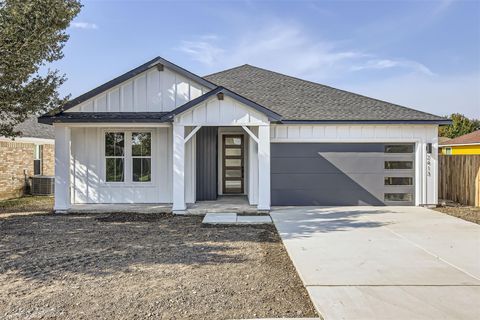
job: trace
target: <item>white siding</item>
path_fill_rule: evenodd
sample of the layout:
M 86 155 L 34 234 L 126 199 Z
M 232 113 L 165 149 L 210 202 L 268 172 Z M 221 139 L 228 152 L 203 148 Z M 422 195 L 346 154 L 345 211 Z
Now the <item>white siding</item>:
M 197 125 L 213 125 L 217 126 L 244 125 L 263 125 L 269 123 L 267 117 L 263 114 L 246 105 L 239 102 L 225 95 L 224 100 L 218 100 L 216 96 L 205 101 L 175 117 L 175 122 L 186 126 Z
M 416 153 L 415 157 L 416 175 L 415 181 L 416 189 L 416 204 L 436 204 L 438 201 L 438 125 L 271 125 L 271 142 L 316 142 L 333 143 L 356 142 L 412 142 L 416 144 Z M 426 149 L 427 143 L 432 143 L 433 149 L 430 155 L 427 154 Z
M 159 71 L 155 68 L 150 69 L 92 98 L 87 100 L 67 111 L 68 112 L 163 112 L 170 111 L 210 90 L 193 81 L 165 67 L 163 71 Z
M 129 128 L 122 129 L 118 128 L 113 129 L 97 128 L 72 128 L 72 170 L 73 182 L 72 203 L 170 203 L 172 198 L 171 186 L 172 182 L 172 146 L 171 128 L 139 128 L 135 129 Z M 105 130 L 127 131 L 144 130 L 152 131 L 152 183 L 106 183 L 104 177 L 104 157 L 103 142 Z M 131 174 L 127 171 L 126 178 Z M 126 171 L 130 167 L 126 166 Z

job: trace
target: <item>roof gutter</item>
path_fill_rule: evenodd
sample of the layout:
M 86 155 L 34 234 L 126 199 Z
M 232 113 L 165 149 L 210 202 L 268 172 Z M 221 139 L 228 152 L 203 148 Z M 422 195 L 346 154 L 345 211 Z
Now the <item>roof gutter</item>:
M 415 124 L 422 125 L 420 124 L 437 125 L 451 125 L 453 121 L 446 119 L 444 120 L 282 120 L 282 124 L 410 124 Z

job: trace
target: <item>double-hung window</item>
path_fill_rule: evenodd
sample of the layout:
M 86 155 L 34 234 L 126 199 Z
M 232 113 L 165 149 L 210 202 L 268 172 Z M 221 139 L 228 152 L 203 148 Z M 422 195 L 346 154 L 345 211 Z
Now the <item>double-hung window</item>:
M 105 135 L 105 182 L 123 182 L 125 178 L 124 172 L 125 162 L 125 132 L 106 132 Z
M 34 175 L 41 175 L 42 173 L 42 169 L 43 149 L 43 145 L 39 145 L 37 144 L 35 145 L 34 154 Z
M 152 178 L 152 172 L 151 165 L 152 161 L 151 132 L 129 131 L 123 132 L 105 132 L 105 182 L 131 182 L 136 183 L 151 182 Z
M 131 140 L 132 160 L 132 182 L 147 182 L 151 181 L 151 132 L 132 132 Z

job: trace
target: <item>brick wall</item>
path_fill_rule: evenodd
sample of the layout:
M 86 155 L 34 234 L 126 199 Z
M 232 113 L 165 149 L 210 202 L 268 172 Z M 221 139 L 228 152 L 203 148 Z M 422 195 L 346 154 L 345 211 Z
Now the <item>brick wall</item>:
M 29 182 L 29 178 L 33 173 L 33 165 L 35 143 L 0 141 L 0 200 L 22 196 L 27 189 L 26 187 Z M 43 175 L 54 175 L 54 145 L 45 144 L 43 148 Z
M 54 155 L 54 145 L 52 144 L 45 144 L 43 147 L 43 175 L 50 176 L 54 176 L 54 162 L 55 164 Z

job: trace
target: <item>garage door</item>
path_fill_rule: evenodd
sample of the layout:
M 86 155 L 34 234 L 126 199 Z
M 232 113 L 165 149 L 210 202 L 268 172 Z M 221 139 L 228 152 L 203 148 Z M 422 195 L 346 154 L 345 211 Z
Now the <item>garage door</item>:
M 301 206 L 316 205 L 332 206 L 337 205 L 414 205 L 414 193 L 414 144 L 346 143 L 342 144 L 326 143 L 271 143 L 271 189 L 272 205 L 297 205 Z

